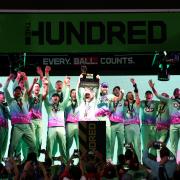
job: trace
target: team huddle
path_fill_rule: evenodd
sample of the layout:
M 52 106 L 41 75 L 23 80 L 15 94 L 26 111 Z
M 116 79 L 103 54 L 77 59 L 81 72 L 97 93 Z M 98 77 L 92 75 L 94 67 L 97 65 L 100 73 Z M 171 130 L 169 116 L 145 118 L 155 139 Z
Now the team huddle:
M 42 145 L 42 135 L 43 127 L 42 108 L 43 102 L 48 115 L 47 132 L 47 138 L 46 149 L 50 157 L 54 157 L 58 150 L 66 162 L 69 158 L 69 153 L 74 139 L 76 143 L 76 148 L 79 149 L 78 121 L 106 121 L 106 160 L 113 160 L 115 143 L 117 137 L 118 144 L 117 155 L 123 154 L 124 148 L 124 144 L 132 144 L 140 162 L 141 160 L 141 150 L 145 149 L 150 141 L 159 141 L 165 143 L 170 139 L 171 150 L 176 157 L 180 135 L 180 89 L 176 88 L 173 93 L 173 97 L 169 97 L 167 93 L 158 94 L 153 82 L 149 80 L 149 85 L 152 91 L 146 91 L 145 96 L 145 100 L 140 100 L 138 92 L 139 92 L 135 79 L 129 79 L 132 84 L 133 91 L 124 94 L 124 90 L 117 86 L 113 87 L 113 93 L 109 95 L 108 88 L 108 83 L 104 82 L 100 82 L 100 76 L 96 76 L 99 81 L 99 87 L 80 87 L 81 74 L 78 80 L 76 88 L 72 89 L 70 85 L 70 77 L 65 77 L 63 82 L 59 80 L 55 82 L 55 88 L 52 86 L 49 74 L 52 67 L 46 66 L 45 71 L 45 75 L 40 67 L 37 67 L 37 72 L 41 78 L 34 78 L 32 85 L 29 87 L 27 75 L 23 72 L 18 72 L 15 78 L 15 74 L 10 74 L 6 82 L 3 86 L 3 91 L 0 91 L 0 163 L 8 147 L 8 157 L 18 157 L 22 152 L 25 160 L 29 152 L 36 152 L 38 156 Z M 12 127 L 10 135 L 10 143 L 7 148 L 8 134 L 8 120 L 10 120 Z M 9 83 L 13 80 L 13 98 L 10 94 Z M 149 150 L 152 155 L 157 156 L 157 150 L 153 148 Z M 160 100 L 152 100 L 154 95 Z

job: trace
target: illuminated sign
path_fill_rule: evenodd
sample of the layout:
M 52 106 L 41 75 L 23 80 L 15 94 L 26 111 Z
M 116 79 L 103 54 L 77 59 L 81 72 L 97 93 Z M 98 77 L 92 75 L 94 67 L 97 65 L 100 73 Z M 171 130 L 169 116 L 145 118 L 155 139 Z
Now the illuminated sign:
M 18 53 L 22 52 L 33 53 L 84 53 L 122 52 L 152 52 L 165 50 L 170 51 L 179 51 L 180 43 L 179 39 L 180 35 L 180 13 L 176 12 L 146 13 L 109 12 L 105 13 L 101 12 L 88 12 L 71 13 L 66 13 L 0 13 L 0 36 L 1 42 L 0 49 L 0 53 Z M 57 63 L 62 63 L 62 60 L 56 60 Z

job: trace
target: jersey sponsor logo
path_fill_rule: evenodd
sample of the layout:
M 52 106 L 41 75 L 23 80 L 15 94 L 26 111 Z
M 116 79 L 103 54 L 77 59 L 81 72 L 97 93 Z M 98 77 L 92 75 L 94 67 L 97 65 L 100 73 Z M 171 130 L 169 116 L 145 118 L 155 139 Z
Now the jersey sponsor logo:
M 148 107 L 144 108 L 144 111 L 147 112 L 153 112 L 154 110 L 154 108 L 149 108 Z
M 122 103 L 120 103 L 119 102 L 118 107 L 121 107 L 122 105 Z
M 179 109 L 180 107 L 180 103 L 174 102 L 173 105 L 174 108 Z

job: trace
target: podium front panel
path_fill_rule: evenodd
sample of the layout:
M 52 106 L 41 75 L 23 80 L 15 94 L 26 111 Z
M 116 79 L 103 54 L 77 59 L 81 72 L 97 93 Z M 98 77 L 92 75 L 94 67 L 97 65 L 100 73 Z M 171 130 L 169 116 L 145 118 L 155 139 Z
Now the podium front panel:
M 79 124 L 79 135 L 80 151 L 81 153 L 86 152 L 93 152 L 97 151 L 102 155 L 104 160 L 106 159 L 106 122 L 104 121 L 80 121 Z

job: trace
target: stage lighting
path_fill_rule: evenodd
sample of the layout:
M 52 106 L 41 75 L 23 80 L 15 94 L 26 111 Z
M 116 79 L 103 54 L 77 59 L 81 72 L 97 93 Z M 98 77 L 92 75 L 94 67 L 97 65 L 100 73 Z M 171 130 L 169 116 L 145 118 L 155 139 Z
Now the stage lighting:
M 169 72 L 169 66 L 170 66 L 167 62 L 168 57 L 167 56 L 167 52 L 165 51 L 162 52 L 164 53 L 161 53 L 159 61 L 159 65 L 158 76 L 158 80 L 161 81 L 168 81 L 169 79 L 169 75 L 170 77 Z
M 18 55 L 16 59 L 16 64 L 14 68 L 15 71 L 18 72 L 16 71 L 21 71 L 25 68 L 26 64 L 26 53 L 25 53 Z
M 158 80 L 161 81 L 168 81 L 170 77 L 169 70 L 169 65 L 164 61 L 159 64 L 158 76 Z
M 153 60 L 152 65 L 153 66 L 157 67 L 158 71 L 158 80 L 161 81 L 168 81 L 170 77 L 169 68 L 171 65 L 171 69 L 172 69 L 174 65 L 178 66 L 180 58 L 180 57 L 179 53 L 174 52 L 170 52 L 163 51 L 159 52 L 155 52 Z

